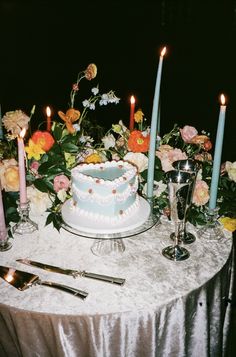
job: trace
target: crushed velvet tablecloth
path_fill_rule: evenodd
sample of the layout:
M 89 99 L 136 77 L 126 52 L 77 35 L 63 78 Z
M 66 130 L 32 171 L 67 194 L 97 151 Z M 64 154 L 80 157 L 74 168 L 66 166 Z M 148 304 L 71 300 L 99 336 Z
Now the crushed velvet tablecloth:
M 43 286 L 35 286 L 23 292 L 19 291 L 1 279 L 0 284 L 0 357 L 14 357 L 18 356 L 31 357 L 134 357 L 185 357 L 211 357 L 223 356 L 226 351 L 230 306 L 227 302 L 231 295 L 232 278 L 231 269 L 233 257 L 232 239 L 231 234 L 226 234 L 225 240 L 218 242 L 210 242 L 204 239 L 197 239 L 195 243 L 187 246 L 191 254 L 189 259 L 181 262 L 172 262 L 161 255 L 162 249 L 171 243 L 168 235 L 174 230 L 170 222 L 164 221 L 144 233 L 123 240 L 126 249 L 123 253 L 106 256 L 96 256 L 91 251 L 91 246 L 94 240 L 74 235 L 63 229 L 59 232 L 51 226 L 44 227 L 44 219 L 38 218 L 39 230 L 33 234 L 14 237 L 12 250 L 0 253 L 1 264 L 37 274 L 45 280 L 50 280 L 69 285 L 88 292 L 88 297 L 84 301 L 67 293 Z M 92 272 L 126 278 L 125 286 L 118 286 L 86 278 L 78 278 L 45 271 L 18 263 L 16 258 L 27 258 L 67 268 L 86 270 Z M 190 227 L 193 233 L 195 228 Z

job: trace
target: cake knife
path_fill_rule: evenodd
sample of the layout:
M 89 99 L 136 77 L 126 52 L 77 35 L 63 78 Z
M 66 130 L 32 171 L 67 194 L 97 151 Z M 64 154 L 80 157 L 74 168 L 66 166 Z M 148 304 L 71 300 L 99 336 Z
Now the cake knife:
M 54 272 L 73 276 L 74 278 L 81 277 L 85 277 L 106 282 L 111 283 L 118 285 L 124 285 L 125 281 L 125 279 L 104 275 L 97 274 L 89 272 L 76 270 L 69 269 L 65 269 L 55 266 L 35 261 L 27 259 L 17 259 L 16 261 L 24 264 L 32 266 L 37 267 L 50 272 Z
M 0 277 L 10 284 L 11 285 L 18 289 L 18 290 L 23 291 L 35 285 L 42 285 L 58 289 L 65 292 L 72 294 L 72 295 L 80 298 L 83 300 L 87 297 L 88 293 L 84 291 L 68 286 L 54 282 L 48 281 L 44 281 L 39 278 L 39 276 L 31 273 L 18 270 L 14 268 L 4 266 L 0 266 Z

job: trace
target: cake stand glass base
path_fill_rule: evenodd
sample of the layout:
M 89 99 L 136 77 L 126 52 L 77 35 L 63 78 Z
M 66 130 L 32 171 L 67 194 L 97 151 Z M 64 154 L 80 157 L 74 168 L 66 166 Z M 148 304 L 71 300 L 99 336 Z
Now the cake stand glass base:
M 211 209 L 208 208 L 206 213 L 207 221 L 206 225 L 204 226 L 198 230 L 198 234 L 199 238 L 208 239 L 206 240 L 214 241 L 218 241 L 225 238 L 225 236 L 221 224 L 217 221 L 219 208 L 218 207 L 214 209 Z
M 34 231 L 38 230 L 38 225 L 29 218 L 29 201 L 28 201 L 24 204 L 22 204 L 18 201 L 17 200 L 18 206 L 18 210 L 20 218 L 19 222 L 16 223 L 12 228 L 12 230 L 13 234 L 17 234 L 21 235 L 33 233 Z
M 97 256 L 101 256 L 116 255 L 122 254 L 125 250 L 125 246 L 122 239 L 96 239 L 92 245 L 91 248 L 92 253 Z

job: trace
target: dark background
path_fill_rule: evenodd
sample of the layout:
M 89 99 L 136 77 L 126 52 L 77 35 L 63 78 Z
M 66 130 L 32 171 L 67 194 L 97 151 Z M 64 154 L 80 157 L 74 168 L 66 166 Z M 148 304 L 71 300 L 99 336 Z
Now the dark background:
M 36 113 L 33 119 L 34 124 L 45 119 L 45 108 L 48 104 L 53 111 L 52 117 L 56 119 L 58 110 L 66 111 L 71 85 L 76 81 L 77 73 L 86 68 L 91 61 L 98 66 L 98 74 L 93 83 L 81 82 L 81 90 L 76 98 L 76 106 L 80 109 L 82 100 L 87 97 L 82 91 L 98 84 L 102 93 L 112 89 L 121 100 L 119 105 L 99 110 L 97 119 L 107 128 L 121 119 L 128 125 L 129 121 L 129 99 L 132 94 L 136 96 L 136 108 L 141 107 L 148 121 L 151 121 L 152 105 L 160 50 L 166 45 L 167 53 L 164 59 L 161 92 L 161 135 L 170 130 L 174 124 L 195 126 L 199 132 L 203 129 L 210 133 L 214 145 L 219 111 L 219 95 L 223 92 L 227 97 L 227 107 L 224 142 L 222 160 L 236 161 L 235 141 L 236 121 L 236 92 L 235 88 L 236 74 L 236 1 L 223 0 L 205 1 L 177 0 L 135 1 L 131 0 L 75 1 L 26 1 L 0 0 L 0 100 L 3 115 L 6 111 L 21 109 L 29 113 L 33 105 L 36 104 Z

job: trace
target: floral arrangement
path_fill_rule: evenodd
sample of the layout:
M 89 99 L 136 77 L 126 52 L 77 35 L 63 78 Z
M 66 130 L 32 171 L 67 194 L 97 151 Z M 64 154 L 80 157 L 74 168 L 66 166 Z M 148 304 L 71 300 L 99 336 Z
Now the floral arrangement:
M 139 193 L 145 197 L 147 176 L 150 128 L 141 108 L 134 113 L 135 127 L 131 132 L 121 120 L 115 124 L 104 134 L 101 126 L 94 124 L 88 116 L 96 107 L 111 104 L 118 104 L 120 100 L 113 91 L 101 94 L 98 86 L 92 87 L 90 96 L 82 101 L 82 105 L 75 106 L 75 100 L 80 88 L 80 83 L 83 78 L 90 81 L 96 78 L 97 68 L 95 64 L 89 64 L 87 68 L 78 74 L 76 82 L 71 87 L 69 107 L 66 111 L 58 111 L 58 120 L 54 121 L 50 131 L 37 130 L 25 140 L 25 147 L 27 167 L 27 194 L 30 201 L 31 213 L 37 215 L 47 212 L 45 225 L 51 223 L 59 230 L 61 226 L 61 206 L 65 200 L 71 197 L 71 169 L 81 162 L 92 163 L 103 162 L 109 160 L 126 160 L 136 165 L 139 173 Z M 206 223 L 205 213 L 209 198 L 209 192 L 212 170 L 212 145 L 209 133 L 203 131 L 199 134 L 196 128 L 186 125 L 181 129 L 176 123 L 172 130 L 161 137 L 157 137 L 157 146 L 155 162 L 154 190 L 153 205 L 156 214 L 170 216 L 166 172 L 173 169 L 172 163 L 177 160 L 192 158 L 201 162 L 201 168 L 198 174 L 191 208 L 188 212 L 188 220 L 195 225 L 202 225 Z M 5 140 L 0 141 L 0 180 L 4 195 L 7 222 L 17 221 L 18 217 L 16 202 L 16 196 L 19 190 L 19 178 L 16 147 L 14 139 L 18 136 L 23 128 L 28 129 L 31 117 L 34 113 L 34 106 L 29 117 L 20 110 L 5 113 L 2 121 L 7 133 Z M 218 190 L 218 204 L 221 223 L 230 231 L 234 231 L 236 227 L 236 162 L 225 162 L 222 166 Z M 99 132 L 100 138 L 95 140 L 93 136 Z
M 157 137 L 158 143 L 156 153 L 154 178 L 153 207 L 157 214 L 170 216 L 167 181 L 167 172 L 174 169 L 172 165 L 174 161 L 188 159 L 193 159 L 199 162 L 201 168 L 197 174 L 195 189 L 193 194 L 191 210 L 189 209 L 187 218 L 193 225 L 200 226 L 206 224 L 206 210 L 209 200 L 209 190 L 211 182 L 212 168 L 213 164 L 211 155 L 212 145 L 210 138 L 210 134 L 203 131 L 199 134 L 196 128 L 186 124 L 182 129 L 176 123 L 172 130 L 161 137 Z M 113 159 L 122 159 L 130 161 L 138 167 L 140 178 L 140 194 L 146 197 L 147 189 L 147 184 L 148 152 L 150 136 L 150 129 L 146 124 L 147 121 L 141 109 L 134 114 L 134 119 L 138 128 L 130 132 L 121 120 L 118 124 L 112 125 L 111 129 L 102 140 L 104 145 L 104 149 L 109 152 Z M 224 227 L 232 232 L 236 229 L 236 162 L 230 162 L 228 161 L 222 164 L 218 190 L 218 201 L 220 220 Z

